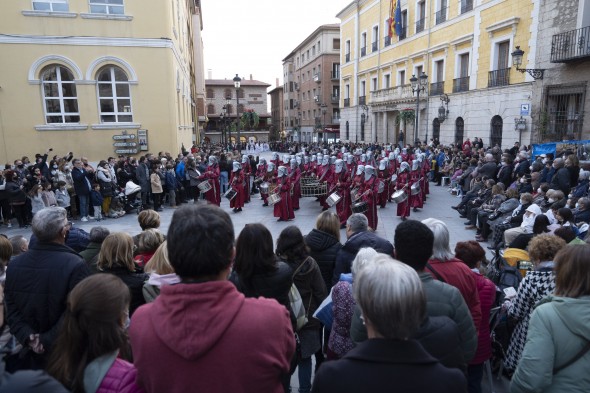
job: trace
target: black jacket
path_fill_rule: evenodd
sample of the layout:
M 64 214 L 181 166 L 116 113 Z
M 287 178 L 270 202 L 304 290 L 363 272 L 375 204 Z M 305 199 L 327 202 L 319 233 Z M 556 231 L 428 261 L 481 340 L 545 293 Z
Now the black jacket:
M 308 257 L 299 265 L 288 263 L 290 267 L 294 272 L 293 281 L 299 292 L 306 311 L 309 322 L 302 329 L 320 329 L 320 322 L 316 319 L 312 317 L 315 312 L 327 295 L 327 290 L 322 278 L 319 268 L 314 258 Z
M 54 243 L 37 243 L 30 246 L 27 252 L 13 259 L 7 269 L 5 296 L 7 311 L 7 321 L 11 331 L 20 343 L 26 345 L 30 334 L 39 333 L 41 342 L 46 349 L 50 349 L 58 333 L 59 322 L 66 307 L 67 296 L 73 287 L 91 273 L 82 258 L 73 250 L 67 246 Z
M 305 236 L 305 241 L 311 251 L 310 255 L 315 259 L 318 264 L 327 289 L 331 288 L 336 258 L 338 251 L 342 248 L 342 244 L 333 236 L 325 232 L 313 228 L 309 234 Z
M 129 315 L 131 316 L 137 308 L 145 303 L 145 299 L 143 295 L 143 285 L 150 277 L 139 268 L 134 272 L 129 271 L 127 268 L 119 266 L 114 266 L 110 269 L 103 270 L 102 273 L 112 274 L 120 278 L 129 288 L 131 295 L 131 300 L 129 308 Z
M 332 279 L 332 285 L 335 285 L 339 280 L 341 273 L 350 273 L 352 263 L 357 253 L 361 248 L 370 247 L 374 249 L 378 252 L 393 256 L 393 245 L 388 241 L 380 237 L 373 232 L 367 230 L 353 234 L 339 251 L 336 258 L 336 262 Z
M 558 169 L 551 180 L 550 187 L 551 189 L 560 190 L 567 196 L 571 189 L 570 174 L 567 168 L 563 167 Z
M 313 384 L 312 393 L 386 392 L 390 393 L 403 392 L 421 392 L 456 393 L 467 392 L 467 383 L 465 377 L 460 370 L 446 368 L 433 357 L 427 353 L 416 340 L 392 340 L 375 338 L 364 342 L 354 348 L 338 361 L 323 363 L 317 373 Z
M 497 174 L 497 181 L 504 184 L 506 189 L 512 182 L 512 176 L 513 166 L 511 165 L 505 165 L 500 167 Z

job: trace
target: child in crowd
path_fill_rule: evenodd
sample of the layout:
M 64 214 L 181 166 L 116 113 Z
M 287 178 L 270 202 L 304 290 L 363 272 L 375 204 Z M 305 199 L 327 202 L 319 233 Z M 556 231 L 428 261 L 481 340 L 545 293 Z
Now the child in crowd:
M 31 211 L 32 215 L 36 214 L 39 211 L 46 207 L 43 197 L 43 187 L 39 184 L 35 184 L 29 193 L 29 197 L 31 200 L 31 205 L 32 209 Z
M 66 181 L 58 181 L 58 188 L 55 193 L 56 198 L 58 206 L 66 209 L 69 217 L 71 217 L 71 198 L 67 189 L 66 188 Z
M 42 193 L 45 205 L 49 207 L 54 206 L 58 206 L 57 200 L 55 195 L 51 188 L 53 188 L 52 187 L 51 183 L 47 182 L 42 185 L 43 189 L 43 193 Z
M 166 175 L 166 185 L 168 193 L 170 207 L 176 208 L 176 192 L 180 185 L 178 180 L 176 177 L 175 171 L 173 165 L 167 163 L 166 170 L 167 168 Z
M 161 204 L 161 200 L 163 193 L 163 189 L 161 180 L 160 175 L 160 169 L 158 165 L 154 165 L 152 172 L 150 176 L 151 190 L 152 195 L 154 204 L 154 210 L 159 212 L 162 211 Z
M 90 193 L 90 202 L 94 209 L 94 218 L 99 222 L 102 218 L 102 204 L 104 199 L 100 191 L 100 185 L 94 182 L 93 187 Z

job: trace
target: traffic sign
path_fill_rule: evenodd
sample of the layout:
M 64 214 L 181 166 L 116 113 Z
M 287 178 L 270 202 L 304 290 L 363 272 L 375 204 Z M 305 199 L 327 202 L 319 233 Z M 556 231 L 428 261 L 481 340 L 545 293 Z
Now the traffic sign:
M 135 134 L 124 134 L 120 135 L 114 135 L 113 138 L 115 140 L 121 140 L 134 139 L 136 138 Z
M 137 149 L 118 149 L 114 151 L 116 152 L 114 153 L 121 154 L 135 154 L 137 153 Z
M 137 143 L 135 142 L 117 142 L 112 144 L 114 145 L 112 146 L 119 147 L 133 147 L 137 146 Z

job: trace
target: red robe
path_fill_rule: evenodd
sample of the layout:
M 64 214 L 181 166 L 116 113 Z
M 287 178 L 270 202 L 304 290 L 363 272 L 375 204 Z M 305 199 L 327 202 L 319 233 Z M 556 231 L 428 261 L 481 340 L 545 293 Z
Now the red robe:
M 341 196 L 341 200 L 336 204 L 336 211 L 340 220 L 341 226 L 346 224 L 347 219 L 352 214 L 351 209 L 351 203 L 350 188 L 352 181 L 349 173 L 345 169 L 344 168 L 340 174 L 335 174 L 335 178 L 337 182 L 335 190 Z
M 333 184 L 333 171 L 330 165 L 323 165 L 318 167 L 318 180 L 322 183 L 327 183 L 327 190 L 331 189 L 331 184 Z M 325 194 L 319 197 L 320 205 L 325 209 L 331 207 L 326 203 L 327 195 Z
M 301 170 L 297 167 L 291 171 L 291 182 L 293 186 L 293 192 L 292 199 L 293 209 L 297 211 L 300 207 L 301 189 L 300 178 L 301 180 Z
M 250 185 L 251 167 L 249 162 L 245 163 L 242 163 L 242 172 L 244 173 L 245 189 L 245 202 L 250 202 L 250 191 L 251 193 Z
M 208 181 L 212 188 L 206 192 L 204 196 L 208 203 L 214 204 L 220 206 L 221 199 L 220 186 L 220 170 L 218 165 L 208 165 L 207 170 L 199 178 L 199 180 Z
M 236 172 L 232 172 L 231 177 L 230 183 L 230 187 L 236 191 L 237 191 L 237 195 L 230 201 L 230 207 L 236 209 L 244 207 L 245 199 L 246 198 L 245 191 L 245 178 L 243 172 L 240 170 Z
M 267 182 L 269 185 L 269 193 L 271 187 L 274 182 L 274 174 L 273 172 L 269 172 L 267 171 L 264 176 L 263 178 L 263 182 Z M 263 200 L 263 206 L 268 206 L 268 198 L 269 194 L 268 192 L 264 193 L 263 193 L 261 189 L 261 196 Z
M 423 208 L 423 203 L 421 190 L 418 194 L 414 195 L 409 194 L 410 204 L 411 208 Z M 421 175 L 421 171 L 420 170 L 410 171 L 410 177 L 412 184 L 420 182 Z
M 368 220 L 368 224 L 372 229 L 377 230 L 378 220 L 377 210 L 378 196 L 378 189 L 379 181 L 377 177 L 373 176 L 369 180 L 364 182 L 359 191 L 359 194 L 362 195 L 361 200 L 367 203 L 368 208 L 364 213 Z
M 378 179 L 384 183 L 384 187 L 383 192 L 379 193 L 378 196 L 378 203 L 381 208 L 385 208 L 389 197 L 389 188 L 390 178 L 389 171 L 387 168 L 384 170 L 379 170 L 378 173 Z
M 279 192 L 282 200 L 274 205 L 274 217 L 277 217 L 282 220 L 287 220 L 294 219 L 295 217 L 292 203 L 292 199 L 290 194 L 291 188 L 291 181 L 288 176 L 285 176 L 276 180 L 279 188 L 278 192 Z
M 409 196 L 412 183 L 408 172 L 403 172 L 398 174 L 396 185 L 396 190 L 404 189 Z M 410 217 L 410 207 L 409 198 L 402 202 L 397 204 L 397 216 L 402 217 Z

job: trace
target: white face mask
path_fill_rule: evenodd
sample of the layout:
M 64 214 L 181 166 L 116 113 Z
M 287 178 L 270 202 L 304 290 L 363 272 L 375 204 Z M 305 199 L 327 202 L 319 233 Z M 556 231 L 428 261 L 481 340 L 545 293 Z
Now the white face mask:
M 537 191 L 537 193 L 541 193 L 542 192 L 540 188 L 538 188 Z
M 520 181 L 520 183 L 524 183 L 523 184 L 527 181 L 523 178 L 521 178 Z
M 575 208 L 579 208 L 579 203 L 576 203 L 575 206 Z
M 543 164 L 546 164 L 548 160 L 547 158 L 544 158 L 542 161 Z

